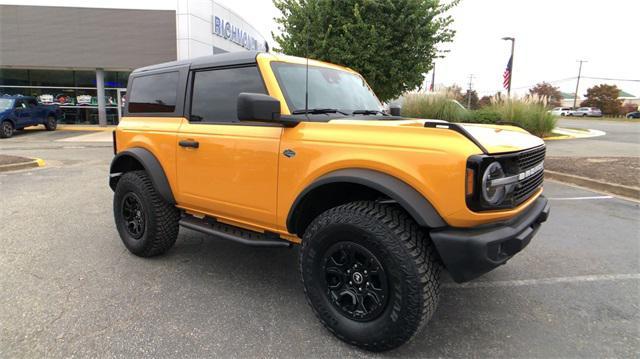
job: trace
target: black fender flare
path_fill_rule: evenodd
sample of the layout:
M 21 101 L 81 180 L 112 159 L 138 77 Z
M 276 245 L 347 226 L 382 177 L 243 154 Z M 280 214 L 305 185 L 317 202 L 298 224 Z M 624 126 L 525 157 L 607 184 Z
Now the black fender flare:
M 352 183 L 367 186 L 384 194 L 395 201 L 409 213 L 420 226 L 432 228 L 438 228 L 447 226 L 446 223 L 427 199 L 410 185 L 400 179 L 384 173 L 367 169 L 343 169 L 328 173 L 320 177 L 313 182 L 300 193 L 294 202 L 288 214 L 286 223 L 287 229 L 290 233 L 295 233 L 295 225 L 298 213 L 296 211 L 304 200 L 305 196 L 318 187 L 331 183 Z
M 158 159 L 148 150 L 143 148 L 136 147 L 130 148 L 117 154 L 112 160 L 110 168 L 109 185 L 114 191 L 119 177 L 125 172 L 134 169 L 131 162 L 132 160 L 140 164 L 149 176 L 154 187 L 164 200 L 171 204 L 176 203 L 169 183 L 165 173 Z

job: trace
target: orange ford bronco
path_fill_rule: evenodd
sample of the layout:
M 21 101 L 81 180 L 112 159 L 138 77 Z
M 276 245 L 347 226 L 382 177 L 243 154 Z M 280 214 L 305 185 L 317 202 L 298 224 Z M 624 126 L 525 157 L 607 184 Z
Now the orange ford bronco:
M 368 350 L 379 351 L 397 347 L 412 338 L 434 313 L 438 301 L 441 266 L 458 282 L 468 281 L 504 263 L 525 247 L 549 214 L 548 201 L 542 196 L 544 141 L 517 127 L 461 124 L 388 115 L 361 75 L 349 69 L 327 63 L 266 53 L 240 52 L 168 63 L 138 69 L 130 75 L 126 113 L 114 133 L 115 157 L 111 164 L 109 185 L 115 192 L 113 205 L 116 226 L 125 246 L 134 254 L 145 257 L 163 254 L 175 244 L 180 227 L 253 246 L 300 246 L 300 271 L 307 300 L 320 321 L 338 338 Z

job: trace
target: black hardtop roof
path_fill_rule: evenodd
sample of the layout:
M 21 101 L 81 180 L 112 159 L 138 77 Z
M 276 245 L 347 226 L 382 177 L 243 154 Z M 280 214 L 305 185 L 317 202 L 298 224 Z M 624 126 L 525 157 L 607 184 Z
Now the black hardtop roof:
M 133 74 L 150 71 L 159 70 L 167 68 L 184 66 L 188 66 L 193 69 L 221 66 L 229 66 L 256 63 L 256 57 L 261 52 L 253 51 L 242 51 L 238 52 L 234 52 L 195 58 L 191 59 L 168 62 L 139 68 L 133 71 Z

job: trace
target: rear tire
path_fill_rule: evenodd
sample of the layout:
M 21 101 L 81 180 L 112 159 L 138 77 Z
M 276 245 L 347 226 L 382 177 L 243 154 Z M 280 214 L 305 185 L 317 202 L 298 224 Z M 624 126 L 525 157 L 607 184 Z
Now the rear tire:
M 132 171 L 124 174 L 117 184 L 114 196 L 114 216 L 117 229 L 125 246 L 131 253 L 143 257 L 149 257 L 163 254 L 173 246 L 177 238 L 179 227 L 180 212 L 176 207 L 168 203 L 158 194 L 145 171 Z
M 438 303 L 440 266 L 436 259 L 434 249 L 427 235 L 406 212 L 396 206 L 366 201 L 359 201 L 346 204 L 329 210 L 318 216 L 309 226 L 304 235 L 300 256 L 300 269 L 306 297 L 315 314 L 326 328 L 343 341 L 371 351 L 383 351 L 393 349 L 411 340 L 431 317 Z
M 57 126 L 57 119 L 53 116 L 48 116 L 44 124 L 46 130 L 48 131 L 52 131 L 56 130 Z
M 14 133 L 15 129 L 13 125 L 10 121 L 3 121 L 0 125 L 0 138 L 8 138 L 12 137 L 13 133 Z

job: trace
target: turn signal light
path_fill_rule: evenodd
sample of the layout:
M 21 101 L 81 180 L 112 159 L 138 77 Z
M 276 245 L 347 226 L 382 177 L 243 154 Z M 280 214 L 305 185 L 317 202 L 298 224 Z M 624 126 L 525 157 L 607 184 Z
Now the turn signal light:
M 466 173 L 466 194 L 467 196 L 471 196 L 474 192 L 474 186 L 475 172 L 472 168 L 467 168 Z

